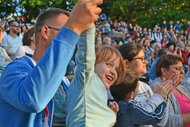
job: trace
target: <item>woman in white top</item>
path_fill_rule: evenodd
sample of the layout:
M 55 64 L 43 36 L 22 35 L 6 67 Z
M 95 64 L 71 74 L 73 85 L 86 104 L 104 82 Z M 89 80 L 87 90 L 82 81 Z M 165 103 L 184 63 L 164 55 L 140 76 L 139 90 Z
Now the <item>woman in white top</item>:
M 23 42 L 23 46 L 19 47 L 16 52 L 15 57 L 15 58 L 19 58 L 26 55 L 28 56 L 32 56 L 34 52 L 35 47 L 34 32 L 34 28 L 29 29 L 26 33 L 25 32 L 22 40 Z

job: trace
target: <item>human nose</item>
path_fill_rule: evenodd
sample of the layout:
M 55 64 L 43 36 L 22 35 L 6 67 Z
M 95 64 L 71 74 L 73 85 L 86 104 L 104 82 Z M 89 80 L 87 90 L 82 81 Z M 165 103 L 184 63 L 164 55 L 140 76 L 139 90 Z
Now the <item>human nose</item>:
M 116 68 L 112 67 L 111 71 L 110 71 L 113 76 L 116 76 L 117 75 L 117 71 Z
M 181 68 L 180 70 L 180 74 L 184 74 L 183 75 L 185 74 L 184 68 Z

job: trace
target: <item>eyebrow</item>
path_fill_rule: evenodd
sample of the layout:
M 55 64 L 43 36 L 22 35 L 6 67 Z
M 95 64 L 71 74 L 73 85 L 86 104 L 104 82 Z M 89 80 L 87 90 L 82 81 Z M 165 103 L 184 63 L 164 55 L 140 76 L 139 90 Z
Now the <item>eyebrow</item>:
M 137 58 L 145 58 L 145 56 L 137 56 L 139 57 L 136 56 L 132 58 L 134 58 L 136 57 Z

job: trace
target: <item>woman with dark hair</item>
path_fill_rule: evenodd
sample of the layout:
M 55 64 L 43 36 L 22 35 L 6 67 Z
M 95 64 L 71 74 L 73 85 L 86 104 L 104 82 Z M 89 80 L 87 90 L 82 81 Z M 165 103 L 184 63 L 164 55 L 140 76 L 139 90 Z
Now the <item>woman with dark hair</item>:
M 190 127 L 190 94 L 187 90 L 182 84 L 181 86 L 182 79 L 184 76 L 184 72 L 183 63 L 182 65 L 183 60 L 182 57 L 170 54 L 160 57 L 160 58 L 157 64 L 156 69 L 156 73 L 158 77 L 153 81 L 151 85 L 154 86 L 159 85 L 163 80 L 168 79 L 173 75 L 176 75 L 172 77 L 174 77 L 173 84 L 174 86 L 171 93 L 168 97 L 169 105 L 169 115 L 166 126 L 164 127 Z
M 24 35 L 25 33 L 25 31 L 26 33 L 28 29 L 26 25 L 22 25 L 21 28 L 21 34 Z
M 35 47 L 34 32 L 34 28 L 29 29 L 26 33 L 25 32 L 22 40 L 23 42 L 23 46 L 19 47 L 16 52 L 15 57 L 15 58 L 19 58 L 26 55 L 31 56 L 33 55 Z
M 170 42 L 166 44 L 166 49 L 168 50 L 168 54 L 172 54 L 176 55 L 176 51 L 175 50 L 176 44 L 174 42 Z

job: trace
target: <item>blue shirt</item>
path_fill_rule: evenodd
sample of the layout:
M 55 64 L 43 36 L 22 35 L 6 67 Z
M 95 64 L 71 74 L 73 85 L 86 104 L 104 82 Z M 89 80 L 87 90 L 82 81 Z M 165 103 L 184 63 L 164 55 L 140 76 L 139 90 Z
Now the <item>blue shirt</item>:
M 164 117 L 164 113 L 166 105 L 167 104 L 163 102 L 162 104 L 158 106 L 154 112 L 149 112 L 140 107 L 135 104 L 136 103 L 134 100 L 129 102 L 125 101 L 120 101 L 118 102 L 119 108 L 119 110 L 117 114 L 117 121 L 114 127 L 135 127 L 141 125 L 152 125 L 160 122 L 160 120 Z
M 53 104 L 51 100 L 55 94 L 59 86 L 66 71 L 67 66 L 73 54 L 75 46 L 79 38 L 77 34 L 67 28 L 63 27 L 58 34 L 54 39 L 51 44 L 48 48 L 45 53 L 35 67 L 34 62 L 29 58 L 30 57 L 25 56 L 9 64 L 5 69 L 0 80 L 0 127 L 42 127 L 43 122 L 44 118 L 44 113 L 43 109 L 48 105 L 50 113 L 49 118 L 49 126 L 51 126 L 52 113 L 53 109 Z
M 149 74 L 149 78 L 150 82 L 156 78 L 157 77 L 156 74 L 156 65 L 160 57 L 156 57 L 151 66 L 151 68 Z

